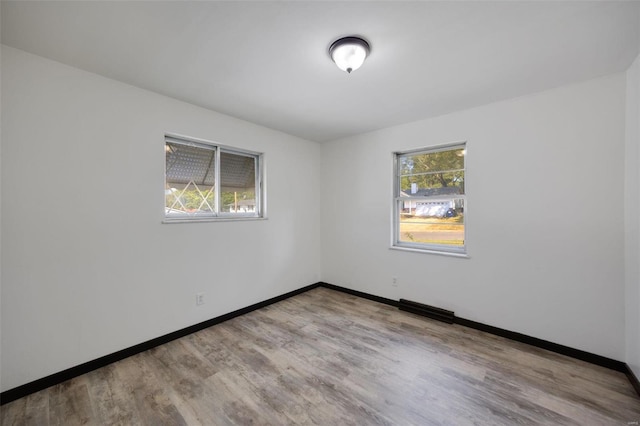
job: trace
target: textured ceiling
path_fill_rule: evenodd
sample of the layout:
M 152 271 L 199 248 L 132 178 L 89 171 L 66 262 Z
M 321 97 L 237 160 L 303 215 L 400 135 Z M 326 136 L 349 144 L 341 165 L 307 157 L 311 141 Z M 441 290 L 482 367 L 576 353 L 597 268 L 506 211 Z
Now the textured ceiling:
M 192 2 L 109 2 L 1 1 L 1 37 L 4 44 L 252 122 L 315 141 L 326 141 L 510 98 L 627 69 L 638 52 L 640 20 L 640 2 L 482 2 L 332 2 L 328 1 Z M 361 69 L 349 75 L 339 70 L 328 57 L 327 48 L 338 37 L 356 34 L 370 41 L 372 53 Z

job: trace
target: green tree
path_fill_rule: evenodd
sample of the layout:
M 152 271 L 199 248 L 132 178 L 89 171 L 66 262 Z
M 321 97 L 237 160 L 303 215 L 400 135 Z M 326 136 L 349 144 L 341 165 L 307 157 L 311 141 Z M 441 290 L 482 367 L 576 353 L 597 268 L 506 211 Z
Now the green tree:
M 419 189 L 436 188 L 442 188 L 455 186 L 460 187 L 464 190 L 464 154 L 463 149 L 457 149 L 438 152 L 408 155 L 401 157 L 400 171 L 401 171 L 401 189 L 407 191 L 411 189 L 411 184 L 416 183 Z

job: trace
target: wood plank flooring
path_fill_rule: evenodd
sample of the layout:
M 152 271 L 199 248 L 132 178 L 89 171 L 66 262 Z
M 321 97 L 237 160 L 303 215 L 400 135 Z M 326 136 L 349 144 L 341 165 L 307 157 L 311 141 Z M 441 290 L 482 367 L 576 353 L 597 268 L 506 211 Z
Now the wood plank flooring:
M 329 289 L 319 288 L 204 330 L 2 406 L 1 425 L 276 425 L 299 424 L 344 425 L 627 425 L 640 421 L 640 399 L 624 374 L 465 327 L 437 322 L 384 305 Z

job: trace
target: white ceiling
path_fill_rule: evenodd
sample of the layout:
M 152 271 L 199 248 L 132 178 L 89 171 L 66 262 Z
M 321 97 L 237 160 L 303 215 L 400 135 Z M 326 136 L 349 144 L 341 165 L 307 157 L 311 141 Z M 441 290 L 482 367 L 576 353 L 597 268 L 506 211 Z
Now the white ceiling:
M 637 54 L 640 41 L 640 2 L 481 2 L 340 2 L 318 1 L 200 2 L 178 1 L 107 2 L 1 1 L 1 37 L 4 44 L 220 112 L 315 141 L 326 141 L 526 94 L 627 69 Z M 372 52 L 362 68 L 349 75 L 339 70 L 329 59 L 327 48 L 337 37 L 360 34 L 371 43 Z

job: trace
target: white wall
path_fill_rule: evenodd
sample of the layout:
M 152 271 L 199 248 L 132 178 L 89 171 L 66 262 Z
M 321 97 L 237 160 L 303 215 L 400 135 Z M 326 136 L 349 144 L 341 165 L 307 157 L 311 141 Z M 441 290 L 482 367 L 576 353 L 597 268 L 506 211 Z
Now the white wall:
M 2 174 L 2 170 L 1 166 L 2 162 L 2 133 L 1 128 L 2 118 L 2 112 L 1 101 L 0 103 L 0 224 L 2 223 L 1 213 L 2 209 L 1 204 L 2 206 L 2 180 L 1 178 Z M 1 310 L 2 287 L 2 253 L 1 249 L 2 245 L 2 227 L 0 226 L 0 308 Z M 2 316 L 0 311 L 0 389 L 2 389 L 1 382 L 2 384 L 2 337 Z M 2 63 L 2 51 L 0 48 L 0 64 Z M 0 84 L 0 99 L 2 99 L 2 89 L 1 91 L 2 84 Z M 0 82 L 1 82 L 2 71 L 0 65 Z M 1 21 L 1 15 L 0 18 Z
M 319 196 L 320 145 L 238 120 L 3 46 L 2 51 L 2 318 L 2 384 L 3 391 L 127 347 L 313 283 L 320 279 Z M 266 153 L 269 219 L 263 221 L 179 224 L 163 224 L 164 132 L 183 134 Z M 206 304 L 196 308 L 195 292 L 206 292 Z
M 626 111 L 625 179 L 625 258 L 626 292 L 625 298 L 626 324 L 626 362 L 632 369 L 637 377 L 640 377 L 640 171 L 640 55 L 632 65 L 627 72 Z
M 639 61 L 627 72 L 504 102 L 319 145 L 91 74 L 2 46 L 1 202 L 1 387 L 3 391 L 109 353 L 286 292 L 320 280 L 394 299 L 402 297 L 455 310 L 459 316 L 626 361 L 640 374 L 638 240 L 640 70 Z M 267 153 L 269 219 L 265 221 L 162 225 L 164 132 L 179 133 Z M 390 250 L 391 214 L 392 152 L 460 140 L 468 140 L 468 260 Z M 194 293 L 205 291 L 207 304 L 195 307 Z M 399 288 L 391 287 L 392 276 L 399 278 Z M 625 290 L 626 294 L 626 355 L 625 350 Z
M 453 310 L 459 316 L 616 359 L 624 359 L 624 237 L 623 218 L 625 74 L 618 74 L 529 96 L 331 142 L 322 146 L 322 211 L 323 281 L 393 299 L 404 298 Z M 390 250 L 392 177 L 392 152 L 457 141 L 468 141 L 467 200 L 467 238 L 469 259 Z M 390 285 L 393 276 L 398 277 L 398 289 Z

